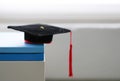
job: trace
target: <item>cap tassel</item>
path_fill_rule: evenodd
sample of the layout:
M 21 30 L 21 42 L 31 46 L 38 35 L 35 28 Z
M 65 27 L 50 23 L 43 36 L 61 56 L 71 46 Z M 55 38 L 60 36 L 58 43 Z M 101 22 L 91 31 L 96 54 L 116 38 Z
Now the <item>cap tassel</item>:
M 72 64 L 72 32 L 70 32 L 70 42 L 69 55 L 69 77 L 73 77 L 73 73 Z

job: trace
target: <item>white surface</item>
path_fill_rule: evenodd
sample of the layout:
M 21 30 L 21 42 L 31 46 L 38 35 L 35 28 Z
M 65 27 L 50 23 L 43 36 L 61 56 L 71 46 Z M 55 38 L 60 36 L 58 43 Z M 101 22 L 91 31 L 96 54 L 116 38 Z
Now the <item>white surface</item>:
M 89 29 L 93 28 L 104 29 L 104 28 L 109 29 L 116 29 L 120 28 L 120 23 L 44 23 L 50 25 L 57 26 L 70 29 L 74 31 L 75 30 L 77 30 L 83 28 L 91 28 Z M 21 25 L 31 24 L 30 22 L 27 23 L 23 22 L 25 23 L 20 22 L 22 23 L 14 22 L 16 23 L 12 23 L 8 22 L 10 23 L 0 23 L 0 28 L 1 32 L 12 32 L 10 31 L 15 32 L 19 32 L 17 31 L 12 29 L 8 29 L 7 26 L 14 25 L 18 25 L 16 26 Z M 34 21 L 32 24 L 35 24 Z M 39 22 L 39 24 L 41 23 L 43 22 Z
M 0 61 L 0 81 L 45 81 L 44 70 L 44 62 L 40 61 L 42 62 L 34 62 L 30 61 L 32 62 L 28 61 L 30 62 L 26 61 L 17 61 L 19 62 L 11 61 Z
M 0 35 L 0 40 L 1 38 L 0 43 L 0 47 L 7 47 L 5 48 L 9 47 L 13 48 L 12 47 L 20 48 L 24 47 L 23 48 L 27 47 L 28 48 L 33 48 L 31 47 L 35 48 L 34 47 L 38 48 L 36 47 L 40 48 L 41 47 L 39 43 L 39 45 L 31 44 L 29 44 L 25 43 L 24 36 L 24 32 L 16 32 L 18 33 L 14 32 L 1 32 Z
M 119 65 L 120 58 L 119 60 L 120 54 L 120 33 L 120 29 L 99 29 L 95 28 L 91 29 L 87 28 L 85 29 L 79 29 L 75 31 L 73 31 L 73 69 L 74 77 L 73 79 L 112 79 L 120 79 L 120 63 Z M 69 34 L 65 35 L 62 35 L 56 36 L 55 35 L 53 43 L 50 45 L 46 45 L 45 51 L 46 53 L 46 77 L 50 79 L 70 79 L 68 76 L 68 60 L 69 42 Z
M 16 34 L 16 33 L 8 33 L 8 32 L 5 32 L 5 33 L 0 33 L 0 39 L 2 40 L 0 41 L 1 43 L 0 43 L 0 47 L 23 47 L 23 46 L 25 47 L 26 46 L 28 45 L 24 43 L 24 33 L 21 33 L 19 32 L 19 34 Z M 21 42 L 20 42 L 21 41 Z M 28 44 L 29 45 L 29 44 Z

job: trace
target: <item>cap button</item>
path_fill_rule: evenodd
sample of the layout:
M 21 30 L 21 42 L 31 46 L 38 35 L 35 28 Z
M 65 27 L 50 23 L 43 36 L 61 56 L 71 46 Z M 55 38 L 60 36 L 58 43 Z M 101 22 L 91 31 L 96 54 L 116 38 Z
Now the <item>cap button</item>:
M 40 29 L 44 29 L 44 27 L 42 26 L 40 26 Z

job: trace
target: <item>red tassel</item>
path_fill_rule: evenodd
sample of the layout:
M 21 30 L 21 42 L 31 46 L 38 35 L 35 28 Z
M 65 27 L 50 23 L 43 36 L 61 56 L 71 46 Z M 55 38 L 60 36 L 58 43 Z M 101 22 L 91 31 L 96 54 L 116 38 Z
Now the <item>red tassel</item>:
M 73 77 L 73 73 L 72 64 L 72 32 L 70 32 L 70 42 L 69 55 L 69 77 Z

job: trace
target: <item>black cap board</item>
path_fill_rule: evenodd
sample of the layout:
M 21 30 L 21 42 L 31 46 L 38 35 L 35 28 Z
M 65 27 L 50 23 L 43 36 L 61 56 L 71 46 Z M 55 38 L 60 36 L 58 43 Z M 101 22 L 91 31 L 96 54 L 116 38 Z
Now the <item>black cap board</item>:
M 31 43 L 50 43 L 52 40 L 54 34 L 58 34 L 70 32 L 72 30 L 67 29 L 54 26 L 42 24 L 32 24 L 30 25 L 15 26 L 9 26 L 7 27 L 15 30 L 21 31 L 25 33 L 25 41 Z
M 69 76 L 72 77 L 73 76 L 72 69 L 72 34 L 71 30 L 59 27 L 49 25 L 41 24 L 30 24 L 32 25 L 28 25 L 14 26 L 8 26 L 8 28 L 9 28 L 20 31 L 24 32 L 25 34 L 24 39 L 25 37 L 25 42 L 28 43 L 41 43 L 39 44 L 44 43 L 50 43 L 52 40 L 54 34 L 58 34 L 71 32 L 70 33 L 70 42 L 69 57 Z

